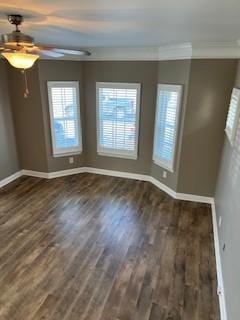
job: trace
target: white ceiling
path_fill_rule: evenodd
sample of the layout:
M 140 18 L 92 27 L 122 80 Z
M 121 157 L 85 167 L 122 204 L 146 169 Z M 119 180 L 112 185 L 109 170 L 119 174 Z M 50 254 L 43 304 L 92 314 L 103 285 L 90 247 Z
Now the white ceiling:
M 6 13 L 19 13 L 27 16 L 21 30 L 32 35 L 37 43 L 50 44 L 61 46 L 78 47 L 110 47 L 159 46 L 190 42 L 195 44 L 204 43 L 235 43 L 240 37 L 240 0 L 234 0 L 119 0 L 39 0 L 9 0 L 4 3 L 0 1 L 0 27 L 1 33 L 12 32 L 12 27 L 5 18 Z

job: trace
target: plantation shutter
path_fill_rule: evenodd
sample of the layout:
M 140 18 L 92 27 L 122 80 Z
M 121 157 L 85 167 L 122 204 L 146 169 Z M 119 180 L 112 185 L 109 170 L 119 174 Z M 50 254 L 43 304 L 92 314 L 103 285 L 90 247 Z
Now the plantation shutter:
M 236 88 L 233 88 L 228 114 L 227 118 L 225 131 L 232 145 L 235 139 L 238 122 L 240 110 L 240 90 Z
M 82 143 L 80 123 L 80 116 L 79 93 L 78 82 L 48 82 L 49 105 L 51 126 L 53 153 L 55 155 L 78 153 L 82 151 Z
M 159 165 L 173 172 L 174 166 L 174 162 L 177 137 L 178 126 L 180 105 L 181 98 L 182 86 L 176 85 L 158 85 L 158 91 L 156 113 L 155 126 L 154 145 L 153 160 Z
M 130 158 L 136 158 L 137 156 L 139 109 L 140 84 L 128 84 L 98 83 L 97 88 L 98 116 L 97 114 L 98 130 L 98 153 L 104 155 L 109 155 Z

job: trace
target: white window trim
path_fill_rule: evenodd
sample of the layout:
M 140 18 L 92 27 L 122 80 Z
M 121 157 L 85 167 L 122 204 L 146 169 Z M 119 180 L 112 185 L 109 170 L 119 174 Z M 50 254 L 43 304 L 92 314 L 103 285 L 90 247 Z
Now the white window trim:
M 178 142 L 179 131 L 180 123 L 180 113 L 182 101 L 182 97 L 183 87 L 182 85 L 159 84 L 158 84 L 157 89 L 157 100 L 155 114 L 155 120 L 154 135 L 153 154 L 153 158 L 152 158 L 155 164 L 167 170 L 172 173 L 175 171 L 176 161 L 176 153 Z M 158 157 L 155 153 L 155 146 L 157 139 L 157 115 L 159 111 L 159 93 L 162 88 L 165 91 L 176 91 L 179 93 L 178 98 L 177 109 L 176 118 L 175 143 L 173 153 L 173 159 L 172 164 L 171 166 Z
M 138 157 L 138 142 L 139 136 L 140 106 L 141 88 L 141 84 L 139 83 L 125 83 L 105 82 L 97 82 L 96 85 L 96 107 L 97 137 L 97 154 L 101 156 L 115 157 L 136 160 Z M 107 148 L 100 147 L 99 130 L 99 89 L 101 88 L 126 89 L 136 89 L 137 91 L 136 104 L 136 137 L 135 141 L 134 152 L 124 151 Z
M 235 95 L 236 95 L 238 99 L 237 108 L 235 116 L 234 123 L 232 130 L 228 127 L 227 128 L 227 123 L 228 117 L 227 115 L 226 123 L 225 132 L 228 138 L 231 145 L 232 146 L 233 146 L 235 141 L 238 125 L 240 114 L 240 89 L 238 88 L 233 88 L 231 98 L 232 100 L 232 96 Z M 229 108 L 228 112 L 229 114 L 231 103 L 231 99 L 230 101 Z
M 82 135 L 81 116 L 80 103 L 79 82 L 77 81 L 49 81 L 47 82 L 48 92 L 48 97 L 50 120 L 51 133 L 52 147 L 53 157 L 61 157 L 74 155 L 81 154 L 82 152 Z M 74 148 L 66 148 L 60 149 L 55 147 L 56 143 L 55 142 L 54 125 L 53 121 L 54 119 L 53 114 L 52 101 L 51 88 L 53 88 L 54 87 L 73 87 L 76 89 L 77 109 L 77 116 L 79 132 L 79 146 Z

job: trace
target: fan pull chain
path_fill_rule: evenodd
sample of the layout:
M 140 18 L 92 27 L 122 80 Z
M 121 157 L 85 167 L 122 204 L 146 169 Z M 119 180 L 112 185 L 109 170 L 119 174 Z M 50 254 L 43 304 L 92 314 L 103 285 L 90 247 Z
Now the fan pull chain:
M 29 93 L 28 84 L 26 70 L 24 69 L 21 71 L 24 77 L 25 90 L 24 93 L 24 98 L 28 98 Z

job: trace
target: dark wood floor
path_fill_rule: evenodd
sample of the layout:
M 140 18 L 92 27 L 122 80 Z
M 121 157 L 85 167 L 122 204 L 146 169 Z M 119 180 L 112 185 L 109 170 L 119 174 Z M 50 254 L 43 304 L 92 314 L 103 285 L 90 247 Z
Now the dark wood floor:
M 81 174 L 52 180 L 24 177 L 2 189 L 0 193 L 0 320 L 37 320 L 41 319 L 58 320 L 180 320 L 214 320 L 219 319 L 218 303 L 216 293 L 216 275 L 210 207 L 206 205 L 174 200 L 149 183 L 125 179 L 88 174 Z

